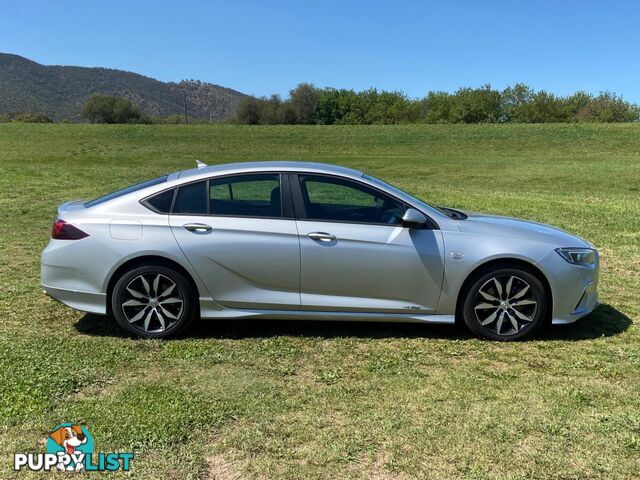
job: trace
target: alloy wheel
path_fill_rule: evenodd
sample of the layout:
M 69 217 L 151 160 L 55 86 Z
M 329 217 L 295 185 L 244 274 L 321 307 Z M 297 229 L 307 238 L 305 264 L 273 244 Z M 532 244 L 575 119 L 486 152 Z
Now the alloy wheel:
M 175 282 L 165 275 L 151 272 L 138 275 L 127 284 L 123 293 L 121 305 L 122 311 L 130 324 L 136 329 L 148 333 L 160 333 L 170 329 L 180 320 L 184 309 L 184 298 L 182 293 Z
M 514 335 L 527 328 L 535 318 L 538 305 L 534 292 L 530 284 L 516 275 L 498 275 L 487 280 L 479 289 L 474 302 L 474 311 L 479 324 L 484 328 L 500 336 Z

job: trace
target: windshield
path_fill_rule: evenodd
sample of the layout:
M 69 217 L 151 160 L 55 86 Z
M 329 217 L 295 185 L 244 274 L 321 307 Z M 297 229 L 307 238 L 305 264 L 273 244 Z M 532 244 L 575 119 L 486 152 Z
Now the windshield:
M 421 203 L 427 207 L 435 210 L 450 218 L 453 218 L 451 211 L 447 209 L 431 205 L 402 190 L 379 179 L 368 175 L 364 173 L 363 177 L 371 182 L 380 186 L 394 193 L 398 196 L 409 196 L 414 199 Z
M 155 185 L 166 182 L 168 178 L 168 175 L 164 175 L 164 176 L 150 180 L 130 186 L 121 190 L 116 191 L 84 203 L 84 206 L 88 208 L 105 202 L 124 195 Z

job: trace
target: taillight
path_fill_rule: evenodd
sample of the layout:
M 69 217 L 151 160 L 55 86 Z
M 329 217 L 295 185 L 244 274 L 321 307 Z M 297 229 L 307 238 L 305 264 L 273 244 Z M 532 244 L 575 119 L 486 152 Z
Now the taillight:
M 71 224 L 61 219 L 55 219 L 52 230 L 52 238 L 60 240 L 76 240 L 84 238 L 88 236 L 88 234 Z

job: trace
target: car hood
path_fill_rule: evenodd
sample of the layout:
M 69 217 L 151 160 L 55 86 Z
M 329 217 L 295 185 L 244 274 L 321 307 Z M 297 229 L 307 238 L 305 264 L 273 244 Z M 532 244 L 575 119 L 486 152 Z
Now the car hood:
M 524 238 L 531 240 L 552 244 L 558 247 L 590 247 L 591 245 L 585 240 L 558 228 L 550 226 L 545 224 L 513 218 L 472 212 L 464 212 L 469 218 L 459 221 L 459 227 L 462 232 L 469 233 L 477 233 L 509 237 Z

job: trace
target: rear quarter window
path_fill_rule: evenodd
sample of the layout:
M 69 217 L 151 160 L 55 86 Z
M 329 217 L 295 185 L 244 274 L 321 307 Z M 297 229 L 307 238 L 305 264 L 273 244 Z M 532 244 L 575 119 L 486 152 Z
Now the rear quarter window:
M 175 188 L 157 194 L 144 200 L 142 204 L 156 213 L 169 214 L 171 210 L 172 205 L 174 196 L 176 190 Z

